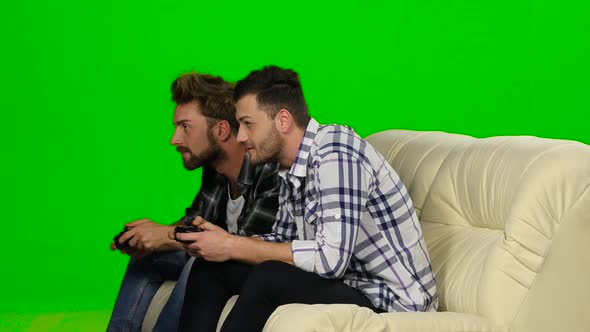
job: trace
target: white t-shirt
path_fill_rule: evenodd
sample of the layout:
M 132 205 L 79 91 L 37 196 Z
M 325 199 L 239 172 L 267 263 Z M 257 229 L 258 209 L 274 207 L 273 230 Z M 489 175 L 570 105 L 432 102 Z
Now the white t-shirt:
M 228 199 L 226 211 L 226 221 L 229 232 L 233 234 L 237 234 L 238 230 L 237 224 L 237 220 L 241 213 L 245 201 L 244 197 L 240 195 L 237 199 L 233 200 L 230 193 L 231 191 L 229 184 L 228 185 Z

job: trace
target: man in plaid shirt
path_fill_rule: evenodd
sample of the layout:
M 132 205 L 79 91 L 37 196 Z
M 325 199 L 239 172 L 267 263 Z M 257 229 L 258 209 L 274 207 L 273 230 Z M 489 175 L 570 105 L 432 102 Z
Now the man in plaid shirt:
M 296 72 L 272 66 L 253 72 L 237 84 L 234 98 L 237 102 L 237 115 L 240 125 L 238 140 L 245 143 L 253 163 L 276 161 L 280 163 L 281 186 L 277 219 L 272 232 L 252 238 L 236 237 L 199 218 L 194 222 L 207 231 L 198 234 L 197 240 L 191 247 L 192 252 L 208 261 L 225 263 L 204 265 L 204 270 L 191 274 L 181 317 L 180 330 L 212 331 L 223 301 L 215 300 L 238 292 L 240 296 L 224 323 L 221 331 L 260 331 L 275 308 L 286 303 L 348 303 L 370 308 L 377 312 L 430 311 L 437 309 L 437 296 L 434 276 L 420 226 L 408 191 L 388 162 L 369 144 L 348 127 L 334 125 L 320 126 L 308 113 Z M 232 271 L 249 277 L 241 282 L 227 277 Z M 204 273 L 208 270 L 216 271 L 217 280 Z M 239 265 L 236 261 L 257 264 L 253 267 Z
M 129 229 L 117 240 L 121 244 L 128 241 L 129 247 L 121 251 L 132 256 L 123 281 L 107 331 L 139 331 L 152 298 L 164 280 L 177 280 L 177 284 L 154 327 L 154 331 L 176 331 L 183 299 L 185 284 L 192 267 L 198 268 L 198 261 L 193 265 L 194 258 L 189 259 L 181 244 L 168 237 L 168 232 L 178 225 L 189 224 L 195 217 L 199 216 L 232 233 L 246 236 L 269 232 L 275 220 L 278 204 L 279 184 L 278 163 L 252 165 L 244 146 L 235 140 L 239 125 L 235 118 L 235 105 L 233 101 L 233 85 L 218 77 L 202 74 L 191 73 L 179 77 L 172 85 L 173 101 L 177 104 L 174 115 L 175 131 L 171 142 L 181 154 L 186 169 L 193 170 L 202 167 L 201 187 L 192 205 L 180 221 L 171 225 L 163 225 L 144 219 L 125 224 Z M 116 245 L 112 242 L 111 249 L 116 250 Z

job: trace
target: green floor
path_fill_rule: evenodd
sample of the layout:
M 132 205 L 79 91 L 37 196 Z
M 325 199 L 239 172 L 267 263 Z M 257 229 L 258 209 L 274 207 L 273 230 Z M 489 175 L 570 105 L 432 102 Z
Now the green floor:
M 98 331 L 105 331 L 111 311 L 109 308 L 102 310 L 93 310 L 83 311 L 61 312 L 31 313 L 0 313 L 0 331 L 61 331 L 83 331 L 87 332 Z

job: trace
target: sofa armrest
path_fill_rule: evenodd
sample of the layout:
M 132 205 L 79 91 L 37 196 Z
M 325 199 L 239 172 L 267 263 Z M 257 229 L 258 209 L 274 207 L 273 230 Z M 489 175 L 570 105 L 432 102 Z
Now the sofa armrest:
M 509 332 L 507 328 L 498 327 L 488 320 L 482 317 L 474 315 L 448 312 L 416 313 L 390 313 L 376 314 L 372 310 L 354 305 L 340 304 L 318 305 L 290 304 L 278 307 L 268 319 L 263 331 L 268 332 L 279 331 L 283 332 L 300 331 L 332 331 L 336 332 L 351 331 L 394 332 Z

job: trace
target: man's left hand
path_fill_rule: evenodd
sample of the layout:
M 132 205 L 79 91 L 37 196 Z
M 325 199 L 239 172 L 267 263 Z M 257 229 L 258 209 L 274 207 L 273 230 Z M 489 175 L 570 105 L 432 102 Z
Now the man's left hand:
M 207 221 L 200 217 L 196 217 L 192 224 L 204 230 L 202 232 L 192 233 L 177 233 L 176 236 L 179 241 L 193 241 L 195 242 L 184 244 L 183 246 L 191 256 L 201 257 L 208 261 L 217 262 L 222 262 L 231 259 L 231 245 L 235 236 L 229 233 L 223 229 Z

